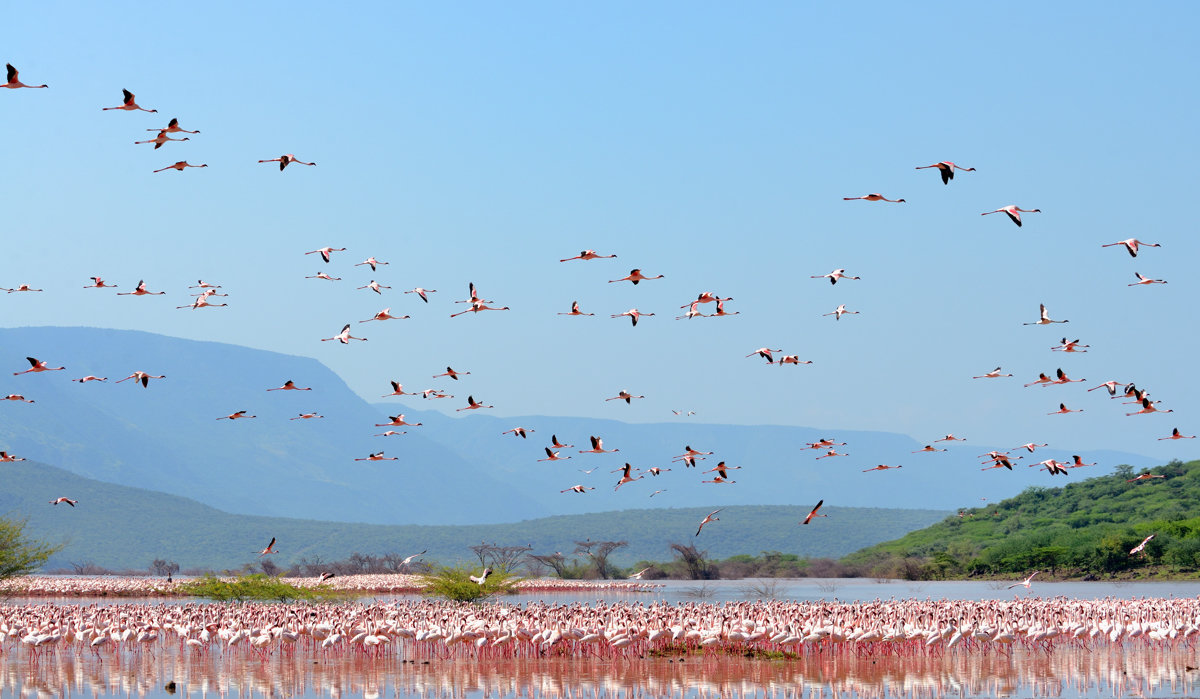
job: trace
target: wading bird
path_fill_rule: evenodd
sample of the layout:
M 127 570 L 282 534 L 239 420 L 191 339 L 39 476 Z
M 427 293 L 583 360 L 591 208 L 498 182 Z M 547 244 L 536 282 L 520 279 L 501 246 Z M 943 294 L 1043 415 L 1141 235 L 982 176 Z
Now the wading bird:
M 253 415 L 246 415 L 247 410 L 241 410 L 226 416 L 216 418 L 217 420 L 224 419 L 230 419 L 230 420 L 254 418 L 257 416 Z
M 117 381 L 116 383 L 120 383 L 132 379 L 137 383 L 140 382 L 143 387 L 148 387 L 149 379 L 161 379 L 166 378 L 165 375 L 154 376 L 142 371 L 136 371 L 129 376 Z
M 1021 213 L 1029 213 L 1040 212 L 1040 209 L 1026 210 L 1020 208 L 1014 205 L 1009 205 L 996 210 L 982 213 L 981 215 L 987 215 L 997 213 L 1005 213 L 1018 227 L 1022 227 Z
M 603 441 L 601 438 L 591 435 L 590 440 L 592 447 L 590 450 L 582 450 L 578 453 L 594 453 L 598 454 L 605 453 L 614 453 L 619 451 L 619 449 L 607 450 L 603 450 Z
M 390 315 L 390 306 L 377 313 L 371 318 L 359 321 L 361 323 L 375 321 L 383 321 L 393 319 L 409 319 L 410 315 L 398 316 Z
M 782 349 L 771 349 L 763 347 L 745 356 L 747 359 L 756 355 L 766 359 L 768 365 L 773 363 L 773 357 L 772 353 L 777 352 L 782 352 Z
M 1146 285 L 1155 284 L 1167 284 L 1165 280 L 1152 279 L 1144 276 L 1139 273 L 1135 272 L 1135 276 L 1138 280 L 1137 282 L 1126 285 L 1129 286 Z
M 1148 542 L 1155 538 L 1156 534 L 1151 534 L 1144 539 L 1136 546 L 1130 550 L 1130 555 L 1135 555 L 1135 554 L 1143 552 Z
M 84 383 L 92 381 L 107 381 L 107 377 L 97 377 L 93 375 L 89 375 L 78 379 L 74 379 L 75 382 Z
M 485 405 L 474 400 L 472 396 L 468 395 L 468 405 L 458 409 L 455 411 L 472 410 L 483 408 L 494 408 L 494 405 Z
M 9 394 L 5 396 L 4 395 L 3 400 L 18 402 L 34 403 L 35 401 L 30 399 L 26 399 L 23 395 L 19 394 Z
M 393 392 L 380 397 L 383 397 L 409 395 L 418 395 L 415 393 L 404 392 L 403 389 L 402 384 L 396 381 L 390 381 L 390 383 L 393 388 Z
M 48 503 L 56 506 L 61 503 L 67 504 L 74 507 L 78 501 L 65 497 L 60 497 L 54 500 L 50 501 Z
M 606 402 L 614 400 L 624 400 L 627 404 L 631 404 L 631 400 L 635 398 L 640 399 L 644 399 L 645 395 L 634 395 L 623 389 L 619 391 L 617 396 L 605 399 Z
M 347 248 L 333 248 L 328 246 L 316 250 L 305 252 L 304 255 L 313 254 L 319 254 L 325 263 L 330 263 L 331 253 L 336 252 L 345 251 Z
M 134 94 L 123 88 L 123 104 L 117 107 L 103 108 L 102 111 L 115 110 L 136 111 L 138 110 L 153 113 L 158 111 L 145 109 L 136 104 Z
M 580 310 L 579 305 L 577 301 L 573 301 L 571 307 L 571 312 L 559 312 L 558 315 L 583 316 L 594 316 L 594 313 L 584 313 Z
M 585 494 L 589 490 L 594 490 L 594 487 L 585 487 L 580 484 L 577 484 L 567 489 L 561 490 L 560 493 L 573 492 L 581 494 Z
M 660 279 L 665 276 L 661 274 L 653 277 L 648 277 L 642 274 L 640 268 L 635 268 L 625 277 L 614 280 L 609 280 L 609 283 L 615 283 L 623 281 L 629 281 L 636 285 L 641 281 Z
M 282 172 L 288 165 L 293 163 L 311 166 L 315 166 L 316 162 L 307 162 L 299 161 L 293 154 L 286 154 L 277 158 L 271 159 L 259 160 L 258 163 L 279 162 L 279 170 Z
M 722 509 L 718 509 L 711 512 L 703 519 L 699 526 L 695 536 L 699 536 L 704 526 L 712 522 L 721 521 L 715 515 L 719 513 Z
M 350 324 L 346 324 L 340 333 L 330 338 L 324 338 L 320 341 L 331 341 L 336 340 L 343 344 L 349 344 L 349 340 L 367 341 L 367 338 L 361 338 L 350 335 Z
M 1023 325 L 1043 325 L 1055 323 L 1065 323 L 1070 321 L 1068 320 L 1052 320 L 1049 318 L 1047 310 L 1044 304 L 1039 304 L 1040 314 L 1039 321 L 1023 323 Z
M 179 133 L 200 134 L 199 130 L 191 131 L 183 129 L 179 126 L 177 118 L 172 118 L 165 129 L 145 129 L 148 131 L 153 131 L 157 130 L 169 133 Z
M 139 281 L 133 292 L 118 292 L 117 295 L 133 295 L 137 296 L 154 295 L 165 295 L 166 291 L 155 292 L 151 292 L 146 289 L 144 280 L 139 280 Z
M 182 172 L 186 168 L 205 168 L 209 166 L 206 164 L 192 165 L 186 161 L 177 161 L 176 163 L 153 171 L 155 173 L 157 173 L 172 169 Z
M 167 135 L 167 131 L 164 130 L 159 132 L 159 133 L 155 138 L 143 141 L 133 142 L 136 145 L 153 143 L 155 151 L 167 142 L 172 141 L 186 141 L 191 140 L 187 137 L 177 139 L 175 138 L 171 138 Z
M 824 275 L 811 275 L 810 278 L 818 279 L 823 278 L 828 278 L 832 286 L 835 285 L 839 279 L 860 280 L 861 278 L 857 276 L 849 276 L 845 274 L 845 269 L 840 268 Z
M 372 271 L 376 271 L 378 265 L 388 265 L 391 263 L 377 260 L 373 255 L 362 262 L 358 263 L 353 266 L 363 266 L 365 265 L 370 266 Z
M 6 64 L 7 72 L 7 82 L 0 87 L 12 89 L 23 88 L 46 88 L 49 86 L 45 84 L 35 86 L 22 83 L 19 79 L 19 71 L 10 63 Z
M 843 197 L 843 200 L 848 201 L 854 200 L 877 201 L 882 201 L 892 203 L 903 203 L 907 200 L 903 199 L 891 200 L 878 193 L 872 193 L 867 195 L 856 197 Z
M 273 537 L 267 547 L 262 550 L 258 553 L 259 557 L 267 555 L 276 553 L 274 548 L 277 538 Z
M 975 171 L 975 168 L 965 168 L 958 166 L 954 163 L 949 161 L 943 161 L 929 166 L 918 166 L 914 169 L 922 169 L 937 168 L 944 185 L 948 184 L 954 177 L 954 171 L 957 170 L 967 172 Z
M 1135 238 L 1128 239 L 1109 244 L 1102 245 L 1102 247 L 1108 247 L 1120 245 L 1125 247 L 1131 257 L 1136 257 L 1141 246 L 1152 247 L 1161 247 L 1160 244 L 1142 242 Z
M 376 424 L 374 426 L 421 426 L 423 423 L 406 423 L 404 414 L 399 414 L 398 416 L 389 416 L 390 423 Z
M 485 583 L 486 579 L 491 575 L 493 571 L 490 567 L 485 567 L 480 576 L 469 576 L 470 581 L 477 583 L 481 588 Z
M 823 506 L 823 498 L 816 505 L 808 514 L 800 524 L 807 525 L 813 519 L 817 517 L 826 517 L 829 515 L 823 514 L 818 514 L 818 510 Z
M 297 387 L 292 380 L 288 380 L 280 387 L 276 388 L 272 388 L 266 389 L 267 391 L 286 390 L 301 390 L 308 391 L 312 390 L 311 387 Z
M 1164 475 L 1156 475 L 1148 473 L 1144 473 L 1132 479 L 1127 479 L 1126 483 L 1127 482 L 1135 482 L 1154 479 L 1164 479 L 1167 477 Z
M 303 413 L 298 415 L 297 417 L 290 418 L 288 419 L 293 420 L 323 419 L 324 416 L 314 412 L 315 413 Z M 375 426 L 381 426 L 380 424 Z
M 538 460 L 539 462 L 544 461 L 551 461 L 564 460 L 572 458 L 568 456 L 560 456 L 558 451 L 553 451 L 548 446 L 545 450 L 547 458 Z
M 1011 589 L 1019 586 L 1023 586 L 1027 589 L 1031 589 L 1031 582 L 1034 576 L 1035 576 L 1041 571 L 1035 571 L 1023 581 L 1010 585 L 1005 589 Z
M 1048 413 L 1049 415 L 1060 414 L 1066 414 L 1076 412 L 1083 412 L 1083 409 L 1073 410 L 1067 408 L 1064 403 L 1060 403 L 1059 410 Z
M 516 427 L 505 431 L 500 434 L 507 434 L 511 433 L 524 439 L 527 438 L 527 434 L 536 431 L 536 430 L 524 428 L 525 427 Z
M 468 375 L 472 372 L 459 372 L 452 369 L 451 367 L 447 366 L 446 368 L 446 372 L 437 375 L 433 375 L 433 378 L 446 377 L 450 378 L 457 381 L 459 376 L 464 375 Z
M 1010 377 L 1014 376 L 1010 373 L 1006 374 L 1001 373 L 1003 367 L 996 367 L 995 369 L 982 375 L 971 377 L 974 379 L 987 378 L 991 378 Z
M 384 450 L 376 453 L 370 453 L 368 457 L 356 458 L 353 460 L 358 461 L 373 461 L 394 460 L 398 460 L 398 457 L 384 457 Z
M 885 470 L 902 468 L 902 465 L 892 466 L 881 464 L 873 468 L 864 470 L 862 472 L 882 471 Z
M 835 320 L 840 320 L 840 317 L 847 314 L 859 314 L 859 311 L 851 311 L 847 310 L 845 304 L 841 304 L 832 312 L 821 315 L 828 316 L 832 315 L 835 316 Z
M 646 313 L 640 312 L 636 307 L 623 313 L 610 315 L 613 318 L 617 318 L 627 316 L 631 318 L 633 326 L 636 326 L 640 317 L 647 316 L 647 317 L 656 315 L 652 313 Z
M 1086 353 L 1090 345 L 1081 345 L 1079 339 L 1072 341 L 1068 341 L 1066 337 L 1063 337 L 1060 345 L 1051 347 L 1052 351 L 1059 351 L 1071 353 L 1081 352 Z
M 606 258 L 614 258 L 618 255 L 598 255 L 595 250 L 583 250 L 579 255 L 559 260 L 563 262 L 575 260 L 590 260 Z
M 0 450 L 0 462 L 8 463 L 22 461 L 27 460 L 23 457 L 19 457 L 14 455 L 10 455 L 5 451 Z
M 1175 429 L 1174 427 L 1170 436 L 1158 439 L 1158 441 L 1170 440 L 1187 439 L 1195 439 L 1195 436 L 1189 436 L 1181 434 L 1177 426 Z
M 66 367 L 55 367 L 57 368 L 48 367 L 46 362 L 32 357 L 26 357 L 32 368 L 19 372 L 14 372 L 13 376 L 28 373 L 38 373 L 46 371 L 51 371 L 64 370 Z
M 105 283 L 101 277 L 88 277 L 93 280 L 93 284 L 82 288 L 116 288 L 116 285 L 109 284 Z

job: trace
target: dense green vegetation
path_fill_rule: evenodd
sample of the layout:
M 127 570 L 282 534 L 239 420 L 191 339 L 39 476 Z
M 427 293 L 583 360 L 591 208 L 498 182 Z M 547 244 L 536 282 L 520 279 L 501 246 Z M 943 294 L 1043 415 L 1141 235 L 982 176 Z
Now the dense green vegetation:
M 1137 475 L 1130 466 L 1118 467 L 1115 473 L 1053 488 L 1032 487 L 1013 498 L 988 506 L 963 510 L 941 522 L 898 539 L 860 550 L 842 560 L 849 565 L 867 565 L 876 575 L 911 578 L 946 578 L 1045 571 L 1052 575 L 1075 576 L 1196 575 L 1200 567 L 1200 461 L 1174 462 L 1140 473 L 1165 477 L 1126 482 Z M 1131 554 L 1131 550 L 1152 533 L 1143 553 Z
M 292 585 L 276 577 L 272 577 L 262 574 L 248 574 L 225 579 L 210 575 L 181 584 L 180 589 L 193 596 L 220 601 L 276 601 L 280 602 L 328 600 L 347 596 L 347 593 L 323 588 L 309 588 Z
M 483 585 L 469 578 L 473 575 L 479 575 L 483 571 L 463 566 L 440 567 L 427 574 L 421 575 L 422 595 L 442 598 L 453 601 L 477 602 L 498 594 L 513 594 L 517 592 L 516 584 L 520 581 L 518 577 L 504 570 L 493 570 L 484 580 Z
M 7 579 L 29 574 L 42 566 L 51 555 L 62 548 L 25 537 L 25 521 L 0 516 L 0 583 Z

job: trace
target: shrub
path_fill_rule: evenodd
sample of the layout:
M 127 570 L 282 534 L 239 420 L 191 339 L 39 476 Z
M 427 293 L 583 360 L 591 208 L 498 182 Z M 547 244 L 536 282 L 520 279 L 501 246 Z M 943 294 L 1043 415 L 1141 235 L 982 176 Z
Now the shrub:
M 300 601 L 316 601 L 332 599 L 348 596 L 349 592 L 332 590 L 325 588 L 309 588 L 292 585 L 277 578 L 259 574 L 240 575 L 232 578 L 219 578 L 210 574 L 201 578 L 184 583 L 180 586 L 181 590 L 191 595 L 219 601 L 277 601 L 281 602 Z
M 494 570 L 481 585 L 469 579 L 474 570 L 460 566 L 452 567 L 443 566 L 435 569 L 431 572 L 420 576 L 423 595 L 442 598 L 453 601 L 478 602 L 497 594 L 516 594 L 516 583 L 520 581 L 518 577 L 502 570 Z

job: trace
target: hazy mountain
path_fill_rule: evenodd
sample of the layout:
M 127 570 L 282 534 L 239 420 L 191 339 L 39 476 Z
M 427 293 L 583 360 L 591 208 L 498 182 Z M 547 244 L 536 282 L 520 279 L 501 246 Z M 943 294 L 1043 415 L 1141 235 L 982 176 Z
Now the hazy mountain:
M 0 513 L 27 518 L 27 536 L 68 546 L 48 563 L 50 568 L 88 561 L 112 568 L 146 568 L 155 557 L 176 561 L 184 567 L 236 568 L 257 560 L 257 553 L 275 536 L 279 552 L 271 559 L 283 567 L 301 559 L 341 560 L 356 552 L 379 555 L 393 552 L 405 556 L 427 549 L 426 560 L 447 563 L 474 560 L 468 546 L 484 541 L 506 545 L 532 545 L 535 553 L 572 552 L 577 540 L 627 540 L 630 544 L 612 557 L 613 563 L 628 565 L 639 560 L 670 560 L 669 542 L 695 543 L 715 558 L 771 550 L 813 556 L 837 557 L 941 520 L 947 512 L 830 507 L 821 509 L 830 516 L 803 527 L 797 523 L 811 507 L 726 507 L 697 539 L 693 536 L 700 520 L 721 502 L 700 508 L 620 511 L 529 520 L 511 524 L 460 526 L 395 526 L 359 524 L 228 514 L 186 498 L 92 480 L 38 462 L 0 463 Z M 62 494 L 79 501 L 76 507 L 47 504 Z

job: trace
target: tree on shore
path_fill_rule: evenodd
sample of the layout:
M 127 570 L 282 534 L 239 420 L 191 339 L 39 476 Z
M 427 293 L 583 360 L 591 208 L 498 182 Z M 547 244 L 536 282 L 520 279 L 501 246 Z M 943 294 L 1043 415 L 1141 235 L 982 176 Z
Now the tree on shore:
M 25 520 L 20 520 L 7 517 L 0 517 L 0 581 L 30 574 L 42 566 L 50 556 L 62 549 L 63 545 L 51 545 L 47 543 L 30 539 L 24 535 Z

